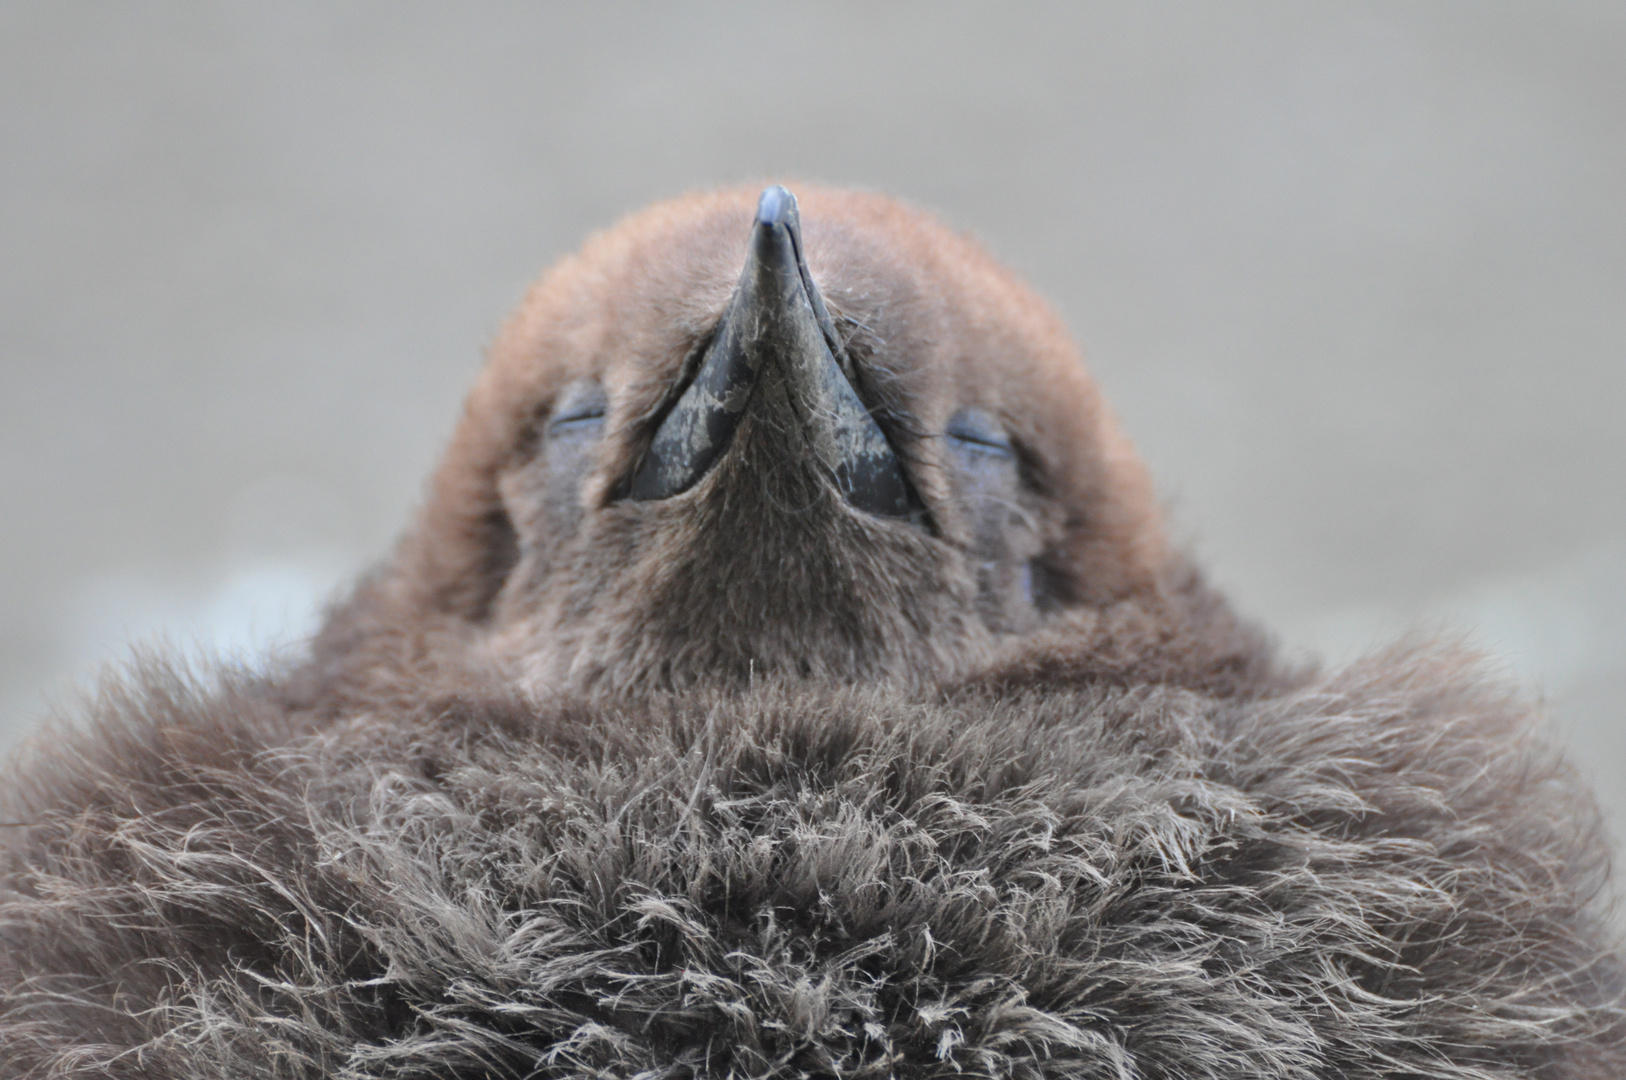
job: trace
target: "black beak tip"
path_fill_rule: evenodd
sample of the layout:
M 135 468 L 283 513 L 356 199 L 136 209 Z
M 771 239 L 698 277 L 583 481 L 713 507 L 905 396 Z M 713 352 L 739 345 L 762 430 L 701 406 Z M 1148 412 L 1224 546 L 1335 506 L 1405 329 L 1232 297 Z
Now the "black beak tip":
M 797 200 L 785 186 L 771 185 L 760 194 L 749 254 L 735 293 L 690 384 L 663 419 L 627 490 L 634 500 L 661 500 L 688 490 L 725 450 L 748 402 L 761 367 L 772 357 L 788 386 L 790 407 L 815 432 L 810 447 L 852 506 L 880 517 L 913 516 L 919 506 L 894 451 L 837 360 L 838 340 L 802 256 Z
M 797 222 L 797 204 L 794 195 L 786 188 L 780 185 L 772 185 L 764 189 L 759 198 L 756 219 L 756 224 L 770 227 L 783 225 L 794 229 Z

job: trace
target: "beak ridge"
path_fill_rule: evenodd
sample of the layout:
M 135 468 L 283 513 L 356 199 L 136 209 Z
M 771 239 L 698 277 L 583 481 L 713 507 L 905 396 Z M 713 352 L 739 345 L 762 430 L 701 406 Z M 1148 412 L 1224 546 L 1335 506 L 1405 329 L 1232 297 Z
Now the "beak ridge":
M 893 448 L 864 405 L 838 361 L 839 339 L 803 256 L 797 203 L 788 189 L 775 185 L 762 192 L 739 284 L 692 381 L 662 421 L 646 455 L 635 470 L 627 494 L 634 500 L 665 499 L 688 490 L 718 462 L 754 397 L 765 370 L 774 365 L 787 387 L 790 409 L 803 428 L 812 455 L 853 507 L 880 516 L 906 516 L 916 504 Z

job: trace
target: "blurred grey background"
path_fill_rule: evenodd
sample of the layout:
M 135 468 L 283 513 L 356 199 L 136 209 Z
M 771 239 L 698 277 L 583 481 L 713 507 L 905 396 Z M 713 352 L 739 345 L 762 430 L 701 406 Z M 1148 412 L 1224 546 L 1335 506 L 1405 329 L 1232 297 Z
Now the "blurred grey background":
M 626 210 L 693 187 L 777 174 L 887 189 L 972 230 L 1060 307 L 1158 477 L 1181 531 L 1239 603 L 1294 649 L 1341 661 L 1416 626 L 1469 632 L 1546 700 L 1618 815 L 1626 806 L 1626 5 L 1607 3 L 957 5 L 591 5 L 278 2 L 274 4 L 7 4 L 0 13 L 0 743 L 13 740 L 134 642 L 159 634 L 183 648 L 250 652 L 298 639 L 339 584 L 385 552 L 412 509 L 488 340 L 530 277 Z

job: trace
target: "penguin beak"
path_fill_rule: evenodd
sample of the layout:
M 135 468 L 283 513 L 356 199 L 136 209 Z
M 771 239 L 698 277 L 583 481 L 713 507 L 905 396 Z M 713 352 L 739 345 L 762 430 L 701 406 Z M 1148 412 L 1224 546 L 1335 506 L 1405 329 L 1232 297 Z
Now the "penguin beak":
M 854 508 L 880 516 L 899 517 L 911 514 L 917 506 L 893 448 L 859 397 L 836 357 L 843 349 L 805 262 L 796 199 L 786 188 L 775 185 L 762 192 L 740 281 L 693 379 L 662 420 L 647 453 L 634 471 L 626 494 L 635 501 L 673 498 L 695 485 L 724 454 L 746 411 L 788 410 L 791 415 L 764 417 L 771 429 L 783 431 L 795 423 L 805 436 L 786 445 L 802 445 Z M 776 372 L 788 392 L 783 395 L 754 393 L 769 372 Z

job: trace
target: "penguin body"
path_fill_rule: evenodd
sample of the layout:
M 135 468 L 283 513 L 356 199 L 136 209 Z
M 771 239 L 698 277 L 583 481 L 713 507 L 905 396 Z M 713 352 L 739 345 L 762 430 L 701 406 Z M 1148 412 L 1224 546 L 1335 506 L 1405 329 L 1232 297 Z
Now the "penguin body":
M 394 554 L 333 612 L 305 659 L 283 671 L 184 673 L 155 659 L 105 687 L 81 730 L 44 739 L 7 790 L 0 910 L 0 1077 L 422 1076 L 1616 1077 L 1626 1072 L 1625 978 L 1606 915 L 1608 851 L 1590 795 L 1542 737 L 1533 709 L 1448 648 L 1401 648 L 1331 675 L 1287 669 L 1166 540 L 1146 476 L 1049 309 L 965 239 L 881 196 L 773 188 L 698 195 L 634 215 L 544 277 L 501 334 L 419 516 Z

